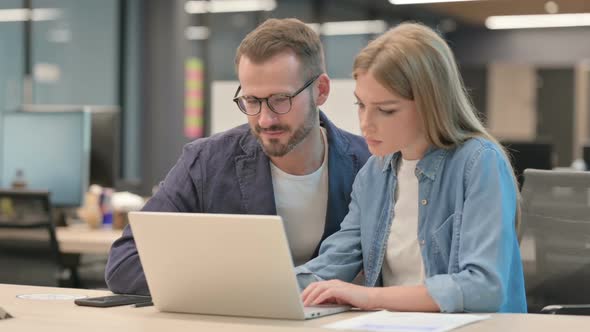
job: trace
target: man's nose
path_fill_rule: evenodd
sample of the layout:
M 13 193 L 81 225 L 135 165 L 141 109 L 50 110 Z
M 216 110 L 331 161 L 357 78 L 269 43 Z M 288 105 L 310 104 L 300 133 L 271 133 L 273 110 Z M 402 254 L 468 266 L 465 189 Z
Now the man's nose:
M 261 101 L 261 113 L 260 111 L 258 122 L 260 127 L 265 128 L 267 128 L 277 123 L 278 121 L 278 114 L 277 114 L 270 109 L 266 101 Z

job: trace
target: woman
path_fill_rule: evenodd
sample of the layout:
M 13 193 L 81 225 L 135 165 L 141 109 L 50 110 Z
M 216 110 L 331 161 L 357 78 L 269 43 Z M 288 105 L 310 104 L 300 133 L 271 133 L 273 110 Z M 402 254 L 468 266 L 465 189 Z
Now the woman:
M 359 53 L 354 63 L 355 93 L 362 132 L 373 155 L 355 179 L 349 213 L 342 223 L 341 229 L 322 244 L 319 257 L 296 269 L 300 285 L 307 288 L 302 292 L 303 304 L 344 303 L 364 309 L 383 309 L 404 311 L 461 312 L 526 312 L 526 301 L 521 260 L 515 227 L 519 220 L 518 193 L 513 172 L 505 152 L 480 122 L 467 96 L 452 53 L 445 41 L 429 28 L 418 24 L 402 24 L 373 41 Z M 365 287 L 350 283 L 362 269 L 365 277 Z

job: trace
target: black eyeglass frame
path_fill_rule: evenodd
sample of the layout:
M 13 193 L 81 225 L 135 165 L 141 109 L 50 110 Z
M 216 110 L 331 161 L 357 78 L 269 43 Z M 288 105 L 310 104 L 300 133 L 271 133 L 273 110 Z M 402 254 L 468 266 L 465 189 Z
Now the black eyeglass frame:
M 291 111 L 292 107 L 292 99 L 306 89 L 313 83 L 322 75 L 318 74 L 306 82 L 302 87 L 292 94 L 274 94 L 264 98 L 261 98 L 253 96 L 242 96 L 238 97 L 238 95 L 241 90 L 241 85 L 238 87 L 233 99 L 237 106 L 240 111 L 245 114 L 249 116 L 255 116 L 261 113 L 262 107 L 262 102 L 265 101 L 269 109 L 273 112 L 277 114 L 285 114 Z M 289 101 L 289 109 L 284 112 L 279 112 L 275 110 L 269 101 L 270 98 L 277 97 L 275 96 L 287 97 Z M 248 113 L 241 107 L 239 102 L 243 97 L 247 97 L 256 99 L 258 101 L 259 107 L 258 111 L 255 113 Z

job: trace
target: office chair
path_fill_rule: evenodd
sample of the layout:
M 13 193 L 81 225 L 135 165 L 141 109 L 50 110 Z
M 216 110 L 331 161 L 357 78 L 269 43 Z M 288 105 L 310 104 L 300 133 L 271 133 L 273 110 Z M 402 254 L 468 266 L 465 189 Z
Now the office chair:
M 519 189 L 522 189 L 524 178 L 524 171 L 529 168 L 536 169 L 551 170 L 553 167 L 553 147 L 551 143 L 538 141 L 533 142 L 515 141 L 501 141 L 502 145 L 507 149 L 511 157 L 511 162 L 519 184 Z
M 568 314 L 578 314 L 590 312 L 584 309 L 586 303 L 590 303 L 590 286 L 586 285 L 590 277 L 590 172 L 554 171 L 527 169 L 524 173 L 524 183 L 522 191 L 522 217 L 525 236 L 533 238 L 535 258 L 533 268 L 525 271 L 529 307 L 535 311 L 544 306 L 555 304 L 575 305 L 556 310 L 555 306 L 547 307 L 541 312 Z
M 79 283 L 76 269 L 65 266 L 60 250 L 51 216 L 52 215 L 49 192 L 45 191 L 13 190 L 0 190 L 0 267 L 0 283 L 12 283 L 45 286 L 76 287 Z

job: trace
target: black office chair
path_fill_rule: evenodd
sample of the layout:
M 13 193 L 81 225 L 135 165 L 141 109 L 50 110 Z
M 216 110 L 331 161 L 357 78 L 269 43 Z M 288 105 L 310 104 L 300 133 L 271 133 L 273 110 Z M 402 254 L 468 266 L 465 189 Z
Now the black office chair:
M 62 258 L 56 236 L 55 228 L 53 223 L 49 192 L 45 191 L 15 190 L 0 190 L 0 283 L 12 283 L 45 286 L 74 287 L 80 285 L 76 269 L 65 265 Z
M 511 162 L 519 184 L 519 189 L 521 189 L 524 181 L 524 170 L 530 168 L 534 169 L 551 170 L 553 167 L 553 148 L 552 143 L 540 141 L 529 142 L 521 141 L 501 141 L 502 145 L 507 149 L 511 157 Z
M 552 171 L 528 169 L 524 171 L 525 182 L 522 191 L 522 214 L 525 237 L 529 237 L 534 245 L 534 262 L 525 272 L 529 309 L 533 312 L 543 308 L 540 312 L 566 314 L 590 314 L 590 290 L 587 284 L 590 279 L 590 172 L 562 171 Z M 556 302 L 563 306 L 555 306 Z

